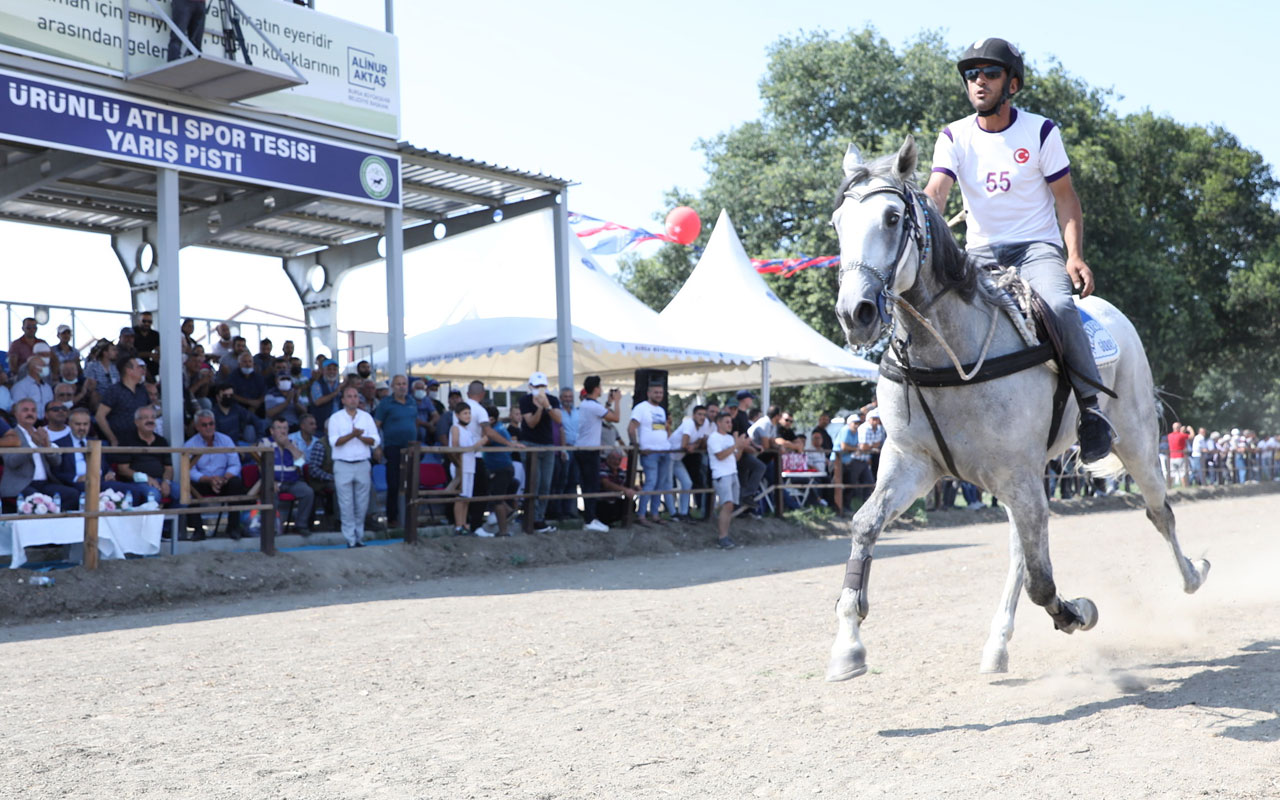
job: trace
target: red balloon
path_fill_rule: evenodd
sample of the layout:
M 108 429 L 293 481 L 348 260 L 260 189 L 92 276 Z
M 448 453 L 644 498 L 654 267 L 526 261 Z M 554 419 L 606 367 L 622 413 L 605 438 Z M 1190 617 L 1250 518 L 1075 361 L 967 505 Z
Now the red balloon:
M 693 242 L 701 232 L 701 221 L 696 211 L 686 206 L 681 206 L 673 209 L 667 216 L 665 221 L 667 237 L 682 245 L 687 245 Z

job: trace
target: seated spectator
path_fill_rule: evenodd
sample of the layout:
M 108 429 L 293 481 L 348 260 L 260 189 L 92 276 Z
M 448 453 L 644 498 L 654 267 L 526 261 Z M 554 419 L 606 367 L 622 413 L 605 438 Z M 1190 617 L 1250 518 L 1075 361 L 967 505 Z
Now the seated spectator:
M 276 359 L 272 354 L 273 342 L 269 339 L 265 338 L 260 341 L 260 345 L 258 354 L 253 356 L 252 360 L 255 371 L 268 382 L 275 376 L 276 363 Z
M 247 491 L 241 477 L 241 463 L 237 453 L 208 453 L 199 456 L 192 464 L 190 470 L 191 489 L 200 497 L 226 496 L 231 497 L 245 495 Z M 200 411 L 195 416 L 196 434 L 185 442 L 184 446 L 190 448 L 222 448 L 233 447 L 237 444 L 227 436 L 217 431 L 213 412 Z M 227 535 L 233 539 L 241 538 L 240 512 L 228 512 Z M 194 530 L 193 541 L 205 538 L 203 522 L 199 514 L 188 515 L 188 526 Z
M 9 498 L 38 493 L 59 497 L 63 511 L 73 511 L 79 508 L 79 491 L 63 483 L 56 475 L 62 460 L 58 454 L 5 453 L 3 457 L 4 470 L 0 478 L 0 497 Z M 15 428 L 19 441 L 17 447 L 41 448 L 55 446 L 51 443 L 46 430 L 36 427 L 37 413 L 35 402 L 28 397 L 14 402 L 13 411 L 17 424 Z
M 11 393 L 8 384 L 8 375 L 0 369 L 0 419 L 11 412 L 13 402 Z
M 627 485 L 626 474 L 622 467 L 622 453 L 616 449 L 608 451 L 600 466 L 599 475 L 600 491 L 616 492 L 618 496 L 599 499 L 596 504 L 595 518 L 604 524 L 612 526 L 620 524 L 625 518 L 626 511 L 629 505 L 634 510 L 635 489 Z
M 198 344 L 193 337 L 195 329 L 195 323 L 193 318 L 184 318 L 180 326 L 181 338 L 180 342 L 182 354 L 184 359 L 190 355 Z
M 70 408 L 76 405 L 89 405 L 91 392 L 87 379 L 83 377 L 79 370 L 77 363 L 72 361 L 60 361 L 59 365 L 60 379 L 54 387 L 54 394 L 55 400 L 59 400 L 59 390 L 64 387 L 70 391 L 70 399 L 73 404 Z
M 817 426 L 814 432 L 819 433 L 823 446 L 820 448 L 828 453 L 834 449 L 834 443 L 828 429 L 831 423 L 831 416 L 829 412 L 825 411 L 819 413 Z
M 22 374 L 22 368 L 26 361 L 33 354 L 35 345 L 39 343 L 48 344 L 44 340 L 36 336 L 37 326 L 36 320 L 30 316 L 22 320 L 22 328 L 23 334 L 9 345 L 8 358 L 10 373 L 16 376 Z
M 137 356 L 143 360 L 149 378 L 155 381 L 159 371 L 160 347 L 160 333 L 152 328 L 153 318 L 151 312 L 144 311 L 139 315 L 137 326 L 134 332 L 134 345 L 137 351 Z
M 255 429 L 256 435 L 255 439 L 265 437 L 267 423 L 263 409 L 267 387 L 266 380 L 255 371 L 253 356 L 246 352 L 241 352 L 238 357 L 238 369 L 230 375 L 228 382 L 233 390 L 233 400 L 249 412 L 249 420 Z
M 0 415 L 0 447 L 23 447 L 22 439 L 16 428 L 8 424 L 9 415 L 5 413 Z
M 56 400 L 46 405 L 44 416 L 45 424 L 44 428 L 50 441 L 55 444 L 72 434 L 68 423 L 70 407 L 62 402 Z
M 137 358 L 137 353 L 134 330 L 132 327 L 125 327 L 120 330 L 116 345 L 120 358 L 128 357 Z
M 119 382 L 120 376 L 117 364 L 119 351 L 114 343 L 105 338 L 99 340 L 90 352 L 84 370 L 86 382 L 90 391 L 96 391 L 100 396 L 107 387 Z
M 61 365 L 71 363 L 75 368 L 77 377 L 79 377 L 81 356 L 79 350 L 71 343 L 72 331 L 69 325 L 62 324 L 57 327 L 58 342 L 52 346 L 52 353 L 56 357 L 61 369 Z
M 290 430 L 296 430 L 302 414 L 306 412 L 306 407 L 299 388 L 294 385 L 287 361 L 279 359 L 274 368 L 274 382 L 264 398 L 264 413 L 269 423 L 282 418 Z
M 216 384 L 213 390 L 214 401 L 210 409 L 214 415 L 217 430 L 240 444 L 247 444 L 253 441 L 256 429 L 251 420 L 251 416 L 245 408 L 234 401 L 234 389 L 228 384 Z
M 263 440 L 262 445 L 271 444 L 274 452 L 274 474 L 276 493 L 288 493 L 295 496 L 294 518 L 297 529 L 303 535 L 310 535 L 310 523 L 315 501 L 315 493 L 305 480 L 303 468 L 307 464 L 306 452 L 290 439 L 287 421 L 278 416 L 271 422 L 269 438 Z
M 44 356 L 33 354 L 25 360 L 23 371 L 24 377 L 15 381 L 11 389 L 12 400 L 15 404 L 22 399 L 30 399 L 35 403 L 37 410 L 43 410 L 53 399 L 53 391 L 47 379 L 50 374 L 50 369 Z
M 214 365 L 222 366 L 224 361 L 229 363 L 234 359 L 235 351 L 234 344 L 229 325 L 224 322 L 216 326 L 215 331 L 216 338 L 210 351 L 209 356 Z
M 307 413 L 300 418 L 299 430 L 290 434 L 290 438 L 305 454 L 306 463 L 304 473 L 309 486 L 327 500 L 325 513 L 333 516 L 332 499 L 334 495 L 334 484 L 333 467 L 330 447 L 327 437 L 318 433 L 318 423 L 314 415 Z
M 86 492 L 87 458 L 86 453 L 69 453 L 61 456 L 61 461 L 56 474 L 60 481 L 82 493 Z M 86 408 L 75 408 L 70 412 L 69 427 L 70 435 L 56 441 L 57 446 L 69 448 L 83 448 L 88 446 L 92 418 Z M 141 505 L 147 501 L 147 492 L 137 484 L 119 481 L 107 458 L 103 457 L 101 465 L 100 476 L 100 491 L 111 490 L 130 495 L 134 505 Z
M 826 472 L 830 451 L 824 447 L 825 440 L 821 434 L 825 432 L 820 428 L 814 430 L 811 435 L 810 449 L 805 452 L 806 466 L 811 470 L 817 472 Z
M 95 417 L 100 431 L 112 445 L 118 445 L 125 436 L 136 430 L 135 413 L 138 409 L 151 406 L 152 402 L 144 384 L 145 368 L 140 359 L 123 357 L 116 363 L 121 377 L 119 382 L 110 386 L 102 393 Z M 150 430 L 154 434 L 154 424 Z
M 137 484 L 145 493 L 147 499 L 159 503 L 173 498 L 171 457 L 168 453 L 147 453 L 149 449 L 170 447 L 167 439 L 155 432 L 156 420 L 155 410 L 148 405 L 138 408 L 134 413 L 134 429 L 120 436 L 118 445 L 136 450 L 116 457 L 115 470 L 120 479 Z M 137 371 L 144 374 L 145 370 L 138 359 L 134 359 Z
M 338 361 L 331 359 L 324 359 L 318 375 L 313 376 L 310 388 L 310 404 L 311 412 L 316 415 L 319 428 L 323 431 L 328 419 L 339 410 L 342 385 L 339 375 Z

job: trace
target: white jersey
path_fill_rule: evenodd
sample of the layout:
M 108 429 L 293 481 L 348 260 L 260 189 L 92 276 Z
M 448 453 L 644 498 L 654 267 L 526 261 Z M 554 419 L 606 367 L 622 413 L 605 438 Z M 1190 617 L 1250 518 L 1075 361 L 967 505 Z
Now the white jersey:
M 1005 130 L 990 133 L 979 127 L 977 113 L 949 125 L 939 135 L 934 151 L 933 170 L 947 175 L 960 185 L 966 212 L 966 244 L 972 246 L 1030 242 L 1047 242 L 1063 246 L 1055 211 L 1055 201 L 1049 185 L 1069 174 L 1069 163 L 1059 130 L 1052 121 L 1042 116 L 1012 108 L 1012 121 Z

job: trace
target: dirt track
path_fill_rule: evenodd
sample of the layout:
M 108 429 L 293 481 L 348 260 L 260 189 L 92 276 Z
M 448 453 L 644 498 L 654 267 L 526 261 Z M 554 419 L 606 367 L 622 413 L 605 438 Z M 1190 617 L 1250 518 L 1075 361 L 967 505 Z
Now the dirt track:
M 1163 544 L 1138 510 L 1053 519 L 1055 567 L 1063 594 L 1091 596 L 1102 614 L 1096 630 L 1065 637 L 1024 597 L 1008 676 L 979 676 L 976 663 L 1006 568 L 1005 523 L 887 534 L 878 550 L 866 637 L 872 673 L 847 684 L 822 681 L 847 543 L 824 540 L 585 563 L 299 595 L 262 597 L 220 605 L 0 629 L 1 797 L 400 798 L 883 797 L 1280 798 L 1280 495 L 1178 505 L 1183 547 L 1214 562 L 1209 582 L 1196 596 L 1185 596 Z

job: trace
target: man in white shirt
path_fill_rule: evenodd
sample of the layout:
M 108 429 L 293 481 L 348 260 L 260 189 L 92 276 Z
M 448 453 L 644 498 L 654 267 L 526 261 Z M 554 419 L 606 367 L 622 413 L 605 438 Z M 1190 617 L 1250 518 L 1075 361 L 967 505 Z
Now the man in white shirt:
M 61 402 L 55 400 L 46 405 L 44 417 L 46 421 L 45 430 L 49 440 L 53 445 L 57 446 L 59 441 L 71 435 L 71 430 L 68 424 L 70 409 Z
M 1112 436 L 1110 426 L 1098 410 L 1096 397 L 1100 379 L 1086 335 L 1071 296 L 1073 283 L 1085 298 L 1095 290 L 1092 272 L 1083 258 L 1083 217 L 1080 202 L 1071 182 L 1069 163 L 1059 130 L 1051 120 L 1013 107 L 1010 98 L 1024 87 L 1025 78 L 1022 54 L 1004 39 L 990 38 L 973 43 L 956 64 L 975 114 L 944 127 L 935 146 L 932 175 L 924 191 L 942 212 L 953 184 L 959 183 L 965 201 L 968 255 L 983 264 L 1017 267 L 1019 272 L 1043 298 L 1052 311 L 1061 334 L 1069 375 L 1081 409 L 1078 433 L 1084 462 L 1095 462 L 1109 454 Z
M 372 449 L 380 444 L 380 436 L 375 423 L 369 413 L 359 408 L 360 396 L 357 387 L 347 385 L 342 392 L 342 408 L 329 418 L 326 428 L 332 451 L 335 489 L 338 501 L 342 532 L 349 548 L 363 547 L 364 523 L 372 487 L 371 462 Z
M 61 456 L 57 454 L 7 454 L 3 455 L 4 472 L 0 479 L 0 496 L 13 497 L 38 493 L 60 497 L 62 511 L 78 510 L 78 491 L 62 482 L 57 476 L 57 471 L 61 464 Z M 28 397 L 15 402 L 12 409 L 17 425 L 15 429 L 21 440 L 20 447 L 45 448 L 52 446 L 45 429 L 36 427 L 37 413 L 34 401 Z
M 673 463 L 672 468 L 675 479 L 682 490 L 678 497 L 677 504 L 679 508 L 677 519 L 689 521 L 689 510 L 691 495 L 686 493 L 694 487 L 694 480 L 685 458 L 692 456 L 700 457 L 700 453 L 705 451 L 705 439 L 709 434 L 706 430 L 706 406 L 696 405 L 689 416 L 687 416 L 670 436 L 668 442 L 672 452 Z
M 647 390 L 647 400 L 633 407 L 628 428 L 629 439 L 632 446 L 639 446 L 641 451 L 640 462 L 644 473 L 643 492 L 649 492 L 671 488 L 671 456 L 668 443 L 670 425 L 665 408 L 661 405 L 664 395 L 664 387 L 660 382 L 649 386 Z M 639 499 L 638 520 L 644 524 L 647 508 L 649 522 L 660 525 L 661 494 L 643 494 Z M 674 511 L 674 498 L 670 496 L 669 504 Z
M 619 421 L 620 392 L 616 389 L 610 389 L 607 400 L 609 405 L 602 404 L 599 399 L 602 392 L 600 377 L 593 375 L 586 378 L 583 384 L 584 398 L 577 411 L 578 418 L 577 447 L 599 447 L 602 443 L 601 439 L 604 423 Z M 578 450 L 573 452 L 578 464 L 582 493 L 586 495 L 600 492 L 600 468 L 601 452 L 597 450 Z M 607 532 L 610 527 L 597 516 L 598 497 L 583 497 L 585 528 L 597 532 Z
M 712 480 L 715 488 L 715 501 L 719 509 L 717 522 L 718 532 L 717 544 L 722 549 L 733 549 L 737 545 L 729 536 L 729 528 L 735 506 L 740 502 L 740 487 L 736 462 L 751 445 L 748 438 L 741 433 L 733 434 L 733 415 L 723 411 L 716 420 L 717 430 L 708 436 L 706 444 Z
M 1190 459 L 1190 465 L 1192 481 L 1196 485 L 1205 485 L 1205 473 L 1204 466 L 1205 446 L 1208 441 L 1206 428 L 1200 427 L 1192 441 Z

